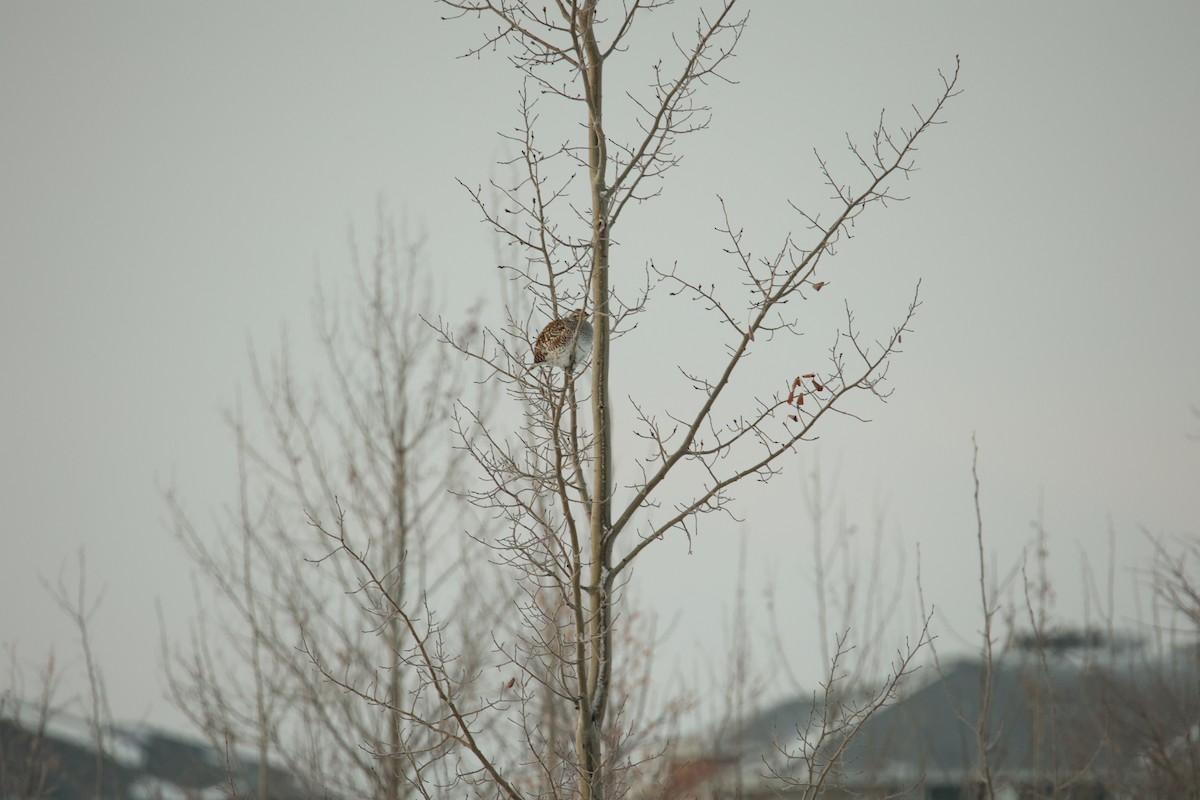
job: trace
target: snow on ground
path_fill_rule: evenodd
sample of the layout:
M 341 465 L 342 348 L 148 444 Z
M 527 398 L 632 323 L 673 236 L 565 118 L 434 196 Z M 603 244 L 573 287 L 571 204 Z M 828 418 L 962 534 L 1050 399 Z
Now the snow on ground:
M 46 716 L 45 735 L 85 749 L 95 750 L 97 736 L 93 725 L 87 718 L 61 710 L 51 709 Z M 101 729 L 104 751 L 110 758 L 124 766 L 134 769 L 144 768 L 146 761 L 145 752 L 136 734 L 105 725 Z M 30 732 L 36 732 L 41 715 L 38 706 L 25 702 L 10 702 L 6 700 L 0 711 L 0 715 L 16 722 Z

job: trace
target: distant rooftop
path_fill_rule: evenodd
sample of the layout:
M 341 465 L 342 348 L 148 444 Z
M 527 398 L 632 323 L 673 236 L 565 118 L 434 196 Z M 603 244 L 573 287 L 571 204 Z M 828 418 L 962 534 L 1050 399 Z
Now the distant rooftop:
M 240 754 L 235 755 L 232 763 L 209 745 L 145 726 L 103 726 L 101 732 L 103 754 L 98 753 L 95 731 L 86 719 L 61 711 L 52 711 L 43 719 L 37 708 L 27 703 L 5 702 L 0 708 L 0 798 L 34 797 L 49 800 L 96 800 L 98 777 L 103 800 L 216 800 L 229 797 L 233 789 L 241 796 L 252 796 L 258 784 L 259 765 L 256 759 Z M 310 796 L 289 773 L 268 765 L 269 800 L 299 800 Z

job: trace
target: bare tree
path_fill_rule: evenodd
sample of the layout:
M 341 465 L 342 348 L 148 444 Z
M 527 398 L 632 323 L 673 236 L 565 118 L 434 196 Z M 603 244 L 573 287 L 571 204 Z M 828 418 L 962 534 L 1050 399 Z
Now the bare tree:
M 92 743 L 95 749 L 94 761 L 95 773 L 94 790 L 97 797 L 105 795 L 105 764 L 108 753 L 108 730 L 111 726 L 111 716 L 102 671 L 93 652 L 90 624 L 103 600 L 104 589 L 91 598 L 87 589 L 85 553 L 81 548 L 78 553 L 78 574 L 75 592 L 71 591 L 61 573 L 54 587 L 43 583 L 60 609 L 69 616 L 77 632 L 88 684 L 88 694 L 86 718 Z M 43 710 L 42 726 L 45 719 Z M 109 776 L 110 785 L 113 779 Z
M 622 680 L 614 665 L 623 589 L 635 561 L 652 543 L 668 536 L 691 538 L 704 515 L 731 511 L 735 486 L 746 480 L 769 481 L 827 414 L 861 415 L 851 402 L 857 393 L 886 400 L 885 378 L 920 303 L 915 294 L 891 331 L 880 339 L 865 335 L 848 305 L 843 326 L 831 336 L 828 367 L 797 376 L 781 363 L 778 390 L 758 397 L 743 381 L 749 352 L 769 353 L 801 330 L 796 301 L 812 298 L 827 283 L 816 274 L 867 208 L 898 199 L 891 182 L 912 172 L 916 142 L 936 123 L 956 88 L 958 70 L 944 77 L 937 98 L 907 126 L 893 127 L 881 117 L 867 144 L 848 143 L 862 183 L 854 189 L 818 156 L 819 172 L 833 193 L 830 210 L 797 212 L 811 233 L 803 245 L 784 235 L 769 258 L 754 258 L 731 210 L 721 205 L 725 253 L 750 295 L 723 294 L 676 269 L 648 268 L 641 291 L 626 297 L 609 280 L 609 248 L 626 211 L 656 195 L 658 183 L 677 162 L 679 138 L 706 127 L 709 112 L 698 96 L 705 83 L 720 79 L 748 19 L 728 0 L 701 16 L 691 40 L 672 39 L 675 62 L 656 64 L 649 93 L 633 97 L 632 126 L 606 124 L 605 66 L 623 50 L 637 19 L 670 3 L 660 0 L 630 1 L 603 19 L 597 0 L 558 0 L 548 5 L 509 0 L 443 0 L 451 16 L 482 18 L 490 27 L 473 53 L 502 49 L 523 78 L 520 100 L 521 125 L 513 136 L 515 182 L 466 188 L 486 219 L 520 257 L 502 267 L 524 302 L 478 342 L 442 321 L 434 323 L 445 342 L 481 364 L 513 401 L 506 414 L 462 400 L 455 405 L 455 427 L 462 449 L 480 467 L 482 482 L 468 497 L 508 526 L 490 545 L 494 560 L 516 575 L 518 630 L 493 642 L 504 675 L 499 691 L 476 692 L 448 644 L 447 618 L 427 602 L 391 591 L 386 572 L 373 567 L 339 503 L 327 503 L 333 516 L 312 521 L 329 538 L 333 560 L 352 565 L 358 589 L 375 599 L 383 624 L 398 624 L 410 646 L 402 655 L 417 694 L 433 701 L 436 711 L 403 706 L 384 692 L 356 690 L 367 700 L 440 737 L 453 749 L 454 780 L 470 783 L 480 795 L 600 798 L 625 794 L 645 744 L 633 722 L 619 724 Z M 650 446 L 650 456 L 634 460 L 637 479 L 618 489 L 613 480 L 612 340 L 633 333 L 636 317 L 662 292 L 701 300 L 726 338 L 726 353 L 704 372 L 680 370 L 683 382 L 697 392 L 689 407 L 657 408 L 649 398 L 630 397 L 631 429 Z M 528 351 L 543 318 L 562 319 L 579 306 L 587 309 L 594 334 L 588 381 L 579 365 L 558 372 L 529 364 Z M 542 145 L 543 102 L 576 109 L 585 134 L 582 144 Z M 525 753 L 482 732 L 496 718 L 512 723 Z M 573 169 L 584 170 L 586 207 L 572 204 Z M 571 733 L 544 721 L 572 718 Z M 353 683 L 326 669 L 326 676 L 351 689 Z
M 92 623 L 103 601 L 104 589 L 94 593 L 88 589 L 85 551 L 81 548 L 77 555 L 77 572 L 73 587 L 67 578 L 69 570 L 64 564 L 54 584 L 42 579 L 46 592 L 74 626 L 87 690 L 82 696 L 61 697 L 64 675 L 52 648 L 37 672 L 35 688 L 24 685 L 24 669 L 12 645 L 9 668 L 10 686 L 0 693 L 0 796 L 30 798 L 51 797 L 66 792 L 105 798 L 121 792 L 122 778 L 112 769 L 118 762 L 113 758 L 116 735 L 108 702 L 103 671 L 93 647 Z M 87 747 L 80 748 L 78 759 L 67 758 L 61 750 L 62 743 L 48 732 L 50 725 L 64 717 L 74 717 L 68 709 L 80 711 L 77 718 L 86 728 Z M 32 695 L 37 698 L 31 702 L 25 699 Z
M 818 690 L 812 693 L 807 718 L 801 720 L 792 732 L 781 731 L 776 743 L 776 752 L 762 757 L 770 795 L 782 791 L 808 799 L 815 798 L 837 785 L 846 775 L 844 760 L 848 747 L 875 716 L 899 697 L 906 680 L 916 668 L 918 655 L 930 645 L 931 637 L 928 617 L 916 639 L 907 641 L 896 651 L 887 673 L 875 686 L 854 692 L 847 691 L 844 685 L 855 676 L 844 666 L 852 649 L 846 633 L 837 636 L 828 671 Z
M 49 748 L 46 733 L 48 723 L 56 705 L 56 697 L 61 687 L 61 673 L 57 668 L 53 650 L 48 656 L 44 666 L 39 666 L 36 690 L 32 694 L 23 681 L 24 670 L 18 659 L 15 646 L 10 646 L 9 686 L 0 695 L 0 795 L 33 799 L 51 796 L 58 787 L 59 779 L 55 777 L 60 765 L 55 753 Z M 36 695 L 36 701 L 27 704 L 24 698 Z
M 978 469 L 978 444 L 973 440 L 972 474 L 974 507 L 976 519 L 976 539 L 979 564 L 979 586 L 983 621 L 982 634 L 982 660 L 979 714 L 975 724 L 978 776 L 986 800 L 995 800 L 995 790 L 991 762 L 994 743 L 990 738 L 992 726 L 991 722 L 995 658 L 994 649 L 995 645 L 993 628 L 997 611 L 994 597 L 989 592 L 986 574 L 986 557 L 982 511 L 980 501 L 980 483 Z
M 403 664 L 411 635 L 371 591 L 346 595 L 354 579 L 346 562 L 320 560 L 323 544 L 300 510 L 339 506 L 353 521 L 364 561 L 389 597 L 417 603 L 444 595 L 447 607 L 478 621 L 475 638 L 455 642 L 467 672 L 488 648 L 480 633 L 494 629 L 482 594 L 454 595 L 473 579 L 461 561 L 456 532 L 469 528 L 482 538 L 486 529 L 447 489 L 456 484 L 463 456 L 450 448 L 446 419 L 451 401 L 467 392 L 467 372 L 443 353 L 418 314 L 437 303 L 429 271 L 423 268 L 419 242 L 399 241 L 381 209 L 376 238 L 365 255 L 352 238 L 353 281 L 349 299 L 342 302 L 318 289 L 313 310 L 323 363 L 311 385 L 301 380 L 285 340 L 276 356 L 264 363 L 251 351 L 255 414 L 248 415 L 241 403 L 227 416 L 237 451 L 238 495 L 214 537 L 188 514 L 177 491 L 166 492 L 174 528 L 211 592 L 198 595 L 209 611 L 193 626 L 190 643 L 168 643 L 169 684 L 176 702 L 221 753 L 254 748 L 260 766 L 255 796 L 269 796 L 272 763 L 284 763 L 314 797 L 329 791 L 392 800 L 410 795 L 438 766 L 448 747 L 444 738 L 409 724 L 413 709 L 422 703 Z M 363 706 L 358 696 L 369 693 L 382 707 Z
M 870 533 L 864 536 L 842 509 L 835 515 L 829 505 L 834 493 L 818 465 L 804 478 L 803 499 L 808 515 L 805 527 L 812 537 L 812 554 L 788 573 L 805 577 L 796 583 L 811 591 L 820 640 L 816 649 L 825 670 L 816 691 L 803 688 L 787 648 L 786 621 L 778 619 L 780 602 L 773 589 L 768 593 L 772 626 L 773 662 L 787 688 L 796 695 L 794 717 L 774 720 L 772 748 L 757 755 L 763 780 L 756 789 L 762 795 L 782 792 L 812 798 L 843 783 L 849 768 L 844 761 L 849 745 L 872 719 L 901 696 L 924 651 L 932 645 L 931 613 L 927 612 L 913 630 L 913 635 L 897 643 L 892 632 L 896 630 L 904 568 L 903 551 L 889 552 L 885 545 L 883 516 L 877 512 Z M 888 566 L 895 567 L 890 581 L 885 573 Z

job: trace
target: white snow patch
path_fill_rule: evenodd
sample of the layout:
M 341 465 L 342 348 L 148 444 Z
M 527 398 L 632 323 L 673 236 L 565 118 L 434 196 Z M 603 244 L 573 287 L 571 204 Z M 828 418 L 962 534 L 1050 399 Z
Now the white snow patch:
M 45 736 L 56 738 L 95 753 L 97 740 L 96 732 L 90 722 L 81 716 L 61 710 L 53 709 L 47 712 L 45 730 Z M 115 728 L 102 725 L 100 729 L 101 740 L 106 754 L 115 761 L 129 768 L 142 768 L 146 762 L 146 755 L 136 736 Z M 41 711 L 35 704 L 22 702 L 4 707 L 4 715 L 20 725 L 31 733 L 36 733 Z
M 147 777 L 135 781 L 129 788 L 129 800 L 227 800 L 230 796 L 228 787 L 210 786 L 198 791 L 194 789 L 184 789 L 172 783 L 160 779 Z
M 129 800 L 189 800 L 188 793 L 176 785 L 156 778 L 140 778 L 129 786 Z

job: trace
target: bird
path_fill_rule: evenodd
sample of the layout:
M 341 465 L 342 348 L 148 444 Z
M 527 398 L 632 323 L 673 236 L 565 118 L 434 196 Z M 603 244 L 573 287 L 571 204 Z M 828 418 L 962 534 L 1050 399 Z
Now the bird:
M 593 340 L 593 327 L 583 309 L 577 309 L 569 312 L 566 316 L 552 321 L 543 328 L 536 339 L 533 350 L 535 364 L 542 363 L 561 368 L 568 373 L 574 372 L 576 367 L 581 365 L 590 353 Z

